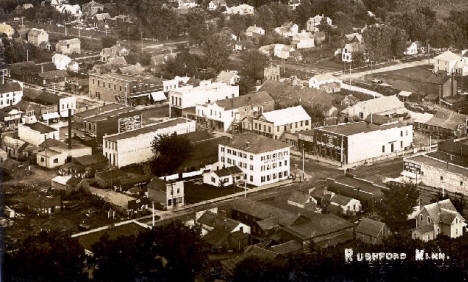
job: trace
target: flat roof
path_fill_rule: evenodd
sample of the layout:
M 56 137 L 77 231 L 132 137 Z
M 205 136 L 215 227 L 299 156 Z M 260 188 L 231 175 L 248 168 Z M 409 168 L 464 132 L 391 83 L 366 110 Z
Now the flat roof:
M 55 129 L 49 126 L 39 122 L 35 122 L 37 123 L 29 124 L 23 124 L 23 126 L 26 126 L 32 129 L 33 130 L 38 131 L 42 134 L 49 133 L 57 131 L 57 129 Z
M 83 118 L 88 118 L 92 116 L 96 115 L 102 112 L 107 112 L 112 111 L 118 109 L 127 107 L 127 106 L 115 103 L 111 103 L 113 104 L 109 104 L 93 108 L 86 110 L 85 111 L 76 113 L 75 116 Z
M 245 133 L 235 136 L 228 142 L 221 144 L 226 146 L 255 154 L 257 154 L 269 152 L 287 148 L 291 147 L 290 145 L 264 136 L 252 133 Z
M 131 131 L 105 136 L 104 139 L 110 141 L 115 142 L 119 140 L 126 139 L 134 137 L 151 132 L 164 128 L 175 126 L 179 124 L 186 123 L 190 122 L 191 121 L 184 118 L 176 118 L 167 121 L 161 122 L 143 127 L 142 128 Z
M 126 108 L 122 108 L 114 110 L 107 112 L 101 113 L 91 117 L 85 119 L 85 122 L 95 122 L 107 119 L 108 118 L 113 116 L 117 116 L 124 113 L 131 112 L 133 109 L 129 107 L 124 107 Z
M 402 127 L 407 125 L 401 122 L 397 122 L 388 124 L 381 125 L 371 124 L 364 121 L 360 122 L 346 123 L 336 125 L 328 126 L 322 126 L 315 129 L 318 130 L 325 131 L 342 135 L 348 136 L 356 134 L 365 133 L 381 130 L 384 130 L 392 128 L 397 128 Z
M 468 168 L 465 168 L 461 166 L 453 164 L 447 161 L 439 159 L 426 155 L 418 155 L 413 157 L 407 158 L 404 160 L 408 160 L 418 162 L 429 166 L 448 171 L 449 172 L 461 175 L 468 177 Z

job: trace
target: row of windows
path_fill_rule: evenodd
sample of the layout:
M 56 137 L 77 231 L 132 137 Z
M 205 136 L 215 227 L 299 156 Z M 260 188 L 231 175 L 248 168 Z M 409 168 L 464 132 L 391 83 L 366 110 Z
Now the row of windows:
M 269 170 L 272 169 L 276 169 L 277 167 L 281 167 L 283 163 L 282 161 L 279 161 L 278 164 L 276 162 L 271 164 L 271 167 L 270 164 L 266 165 L 262 165 L 261 167 L 261 171 Z M 287 160 L 284 160 L 284 166 L 287 166 Z
M 270 175 L 262 176 L 261 177 L 261 183 L 268 182 L 272 180 L 274 180 L 278 178 L 280 179 L 288 176 L 288 171 L 283 171 L 285 172 L 274 173 Z
M 113 84 L 113 88 L 111 83 L 107 83 L 107 88 L 115 90 L 119 89 L 120 92 L 122 92 L 122 88 L 123 89 L 121 85 L 120 86 L 119 84 L 117 89 L 117 86 L 116 84 Z M 100 80 L 97 80 L 97 85 L 100 87 L 106 88 L 106 84 L 103 80 L 102 82 L 102 84 Z M 93 85 L 96 84 L 95 79 L 93 79 Z
M 177 97 L 171 96 L 171 103 L 172 105 L 181 106 L 181 104 L 182 102 L 180 97 Z
M 247 154 L 240 151 L 238 151 L 231 149 L 227 148 L 229 149 L 226 149 L 227 154 L 230 154 L 234 156 L 238 156 L 242 158 L 247 159 Z M 225 148 L 223 147 L 221 147 L 221 152 L 225 152 Z M 253 160 L 253 155 L 249 155 L 250 160 Z
M 283 158 L 281 157 L 286 156 L 288 155 L 288 151 L 284 151 L 284 152 L 275 153 L 266 155 L 267 156 L 261 156 L 261 161 L 268 160 L 272 159 L 273 160 L 277 158 L 277 157 L 279 158 Z
M 116 143 L 112 142 L 106 141 L 104 143 L 104 147 L 107 148 L 114 150 L 116 150 Z

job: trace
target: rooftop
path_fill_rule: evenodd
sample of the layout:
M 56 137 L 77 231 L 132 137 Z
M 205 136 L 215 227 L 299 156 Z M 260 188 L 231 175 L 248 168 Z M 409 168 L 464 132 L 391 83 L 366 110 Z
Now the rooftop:
M 449 172 L 468 177 L 468 168 L 465 168 L 461 166 L 453 164 L 447 161 L 439 159 L 426 155 L 419 155 L 405 159 L 408 160 L 413 161 L 444 170 L 445 170 Z
M 391 96 L 385 96 L 377 98 L 359 102 L 354 105 L 347 108 L 342 112 L 349 115 L 354 115 L 354 109 L 359 109 L 359 111 L 364 112 L 376 114 L 392 113 L 397 112 L 397 113 L 405 111 L 404 103 L 400 101 L 396 95 Z
M 28 127 L 33 130 L 38 131 L 42 134 L 51 133 L 51 132 L 55 132 L 58 130 L 42 123 L 38 122 L 35 123 L 31 124 L 24 124 L 22 125 Z
M 424 121 L 425 124 L 444 128 L 452 130 L 457 130 L 459 125 L 461 124 L 465 124 L 467 119 L 467 116 L 453 112 L 448 112 L 438 111 L 432 118 L 425 122 Z
M 362 218 L 362 219 L 356 228 L 356 232 L 361 233 L 375 237 L 377 237 L 381 233 L 383 228 L 385 227 L 385 223 L 368 218 Z
M 21 85 L 17 82 L 11 82 L 7 81 L 3 84 L 0 84 L 0 94 L 7 93 L 9 93 L 17 91 L 21 91 L 22 89 Z
M 127 139 L 139 136 L 139 135 L 146 134 L 152 132 L 154 132 L 161 129 L 175 126 L 181 124 L 191 122 L 191 121 L 184 118 L 175 118 L 173 119 L 146 126 L 136 130 L 119 133 L 103 137 L 105 138 L 103 139 L 113 142 L 115 142 L 119 140 Z
M 255 154 L 259 154 L 278 150 L 285 149 L 290 147 L 290 145 L 284 143 L 264 136 L 252 133 L 243 133 L 235 136 L 229 141 L 225 144 L 226 146 Z
M 102 113 L 112 111 L 123 108 L 128 107 L 123 105 L 115 103 L 111 103 L 113 104 L 102 105 L 104 106 L 97 107 L 83 111 L 83 112 L 76 113 L 75 116 L 82 118 L 86 118 Z
M 242 171 L 239 167 L 235 166 L 233 166 L 224 168 L 214 171 L 214 173 L 219 177 L 229 176 L 230 175 L 242 173 Z
M 366 133 L 381 130 L 386 130 L 392 128 L 397 128 L 402 127 L 407 125 L 405 123 L 397 122 L 389 124 L 381 125 L 371 124 L 364 121 L 359 121 L 361 122 L 344 123 L 336 125 L 328 126 L 322 126 L 315 129 L 333 133 L 346 136 L 349 136 L 362 133 Z
M 257 92 L 228 99 L 219 100 L 214 103 L 226 110 L 236 109 L 241 107 L 258 105 L 270 102 L 273 102 L 273 98 L 265 91 Z
M 283 109 L 263 113 L 263 117 L 268 121 L 274 123 L 275 126 L 280 126 L 297 122 L 308 120 L 312 119 L 307 113 L 302 106 L 296 106 L 294 107 L 290 107 Z

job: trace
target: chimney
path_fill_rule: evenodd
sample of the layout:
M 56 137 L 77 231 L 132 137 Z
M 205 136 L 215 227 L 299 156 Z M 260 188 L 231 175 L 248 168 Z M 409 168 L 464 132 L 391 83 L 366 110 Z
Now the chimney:
M 71 151 L 72 147 L 72 109 L 68 109 L 68 147 Z

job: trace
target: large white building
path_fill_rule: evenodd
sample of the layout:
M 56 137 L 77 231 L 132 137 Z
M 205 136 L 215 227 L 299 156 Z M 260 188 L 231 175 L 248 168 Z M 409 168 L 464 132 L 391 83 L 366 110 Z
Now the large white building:
M 151 144 L 155 137 L 163 135 L 169 135 L 174 133 L 179 134 L 184 134 L 194 132 L 196 128 L 196 123 L 195 121 L 182 118 L 176 118 L 150 125 L 131 131 L 103 136 L 103 155 L 108 159 L 110 164 L 119 168 L 133 164 L 149 161 L 153 156 L 152 148 Z
M 228 99 L 239 96 L 239 87 L 228 85 L 224 83 L 212 83 L 208 81 L 200 84 L 200 86 L 194 87 L 189 86 L 170 91 L 169 96 L 170 116 L 180 116 L 183 109 L 191 108 L 201 104 L 208 103 L 224 99 Z
M 341 163 L 350 165 L 357 164 L 367 161 L 388 156 L 395 156 L 395 153 L 409 149 L 413 142 L 413 126 L 397 122 L 381 125 L 369 124 L 363 121 L 360 122 L 347 123 L 330 126 L 319 127 L 314 129 L 313 140 L 313 150 L 321 156 Z
M 52 139 L 59 140 L 59 130 L 51 127 L 45 124 L 38 122 L 30 124 L 18 124 L 18 137 L 22 140 L 27 142 L 33 145 L 38 146 L 48 139 Z
M 242 170 L 245 175 L 246 182 L 251 185 L 258 186 L 269 184 L 288 179 L 290 172 L 290 146 L 282 142 L 271 139 L 263 136 L 250 133 L 245 133 L 233 137 L 228 144 L 219 144 L 218 159 L 219 163 L 227 167 L 233 166 L 237 166 Z
M 4 108 L 9 106 L 18 104 L 21 100 L 23 95 L 23 88 L 22 83 L 14 81 L 15 82 L 5 82 L 1 84 L 0 85 L 0 109 Z

